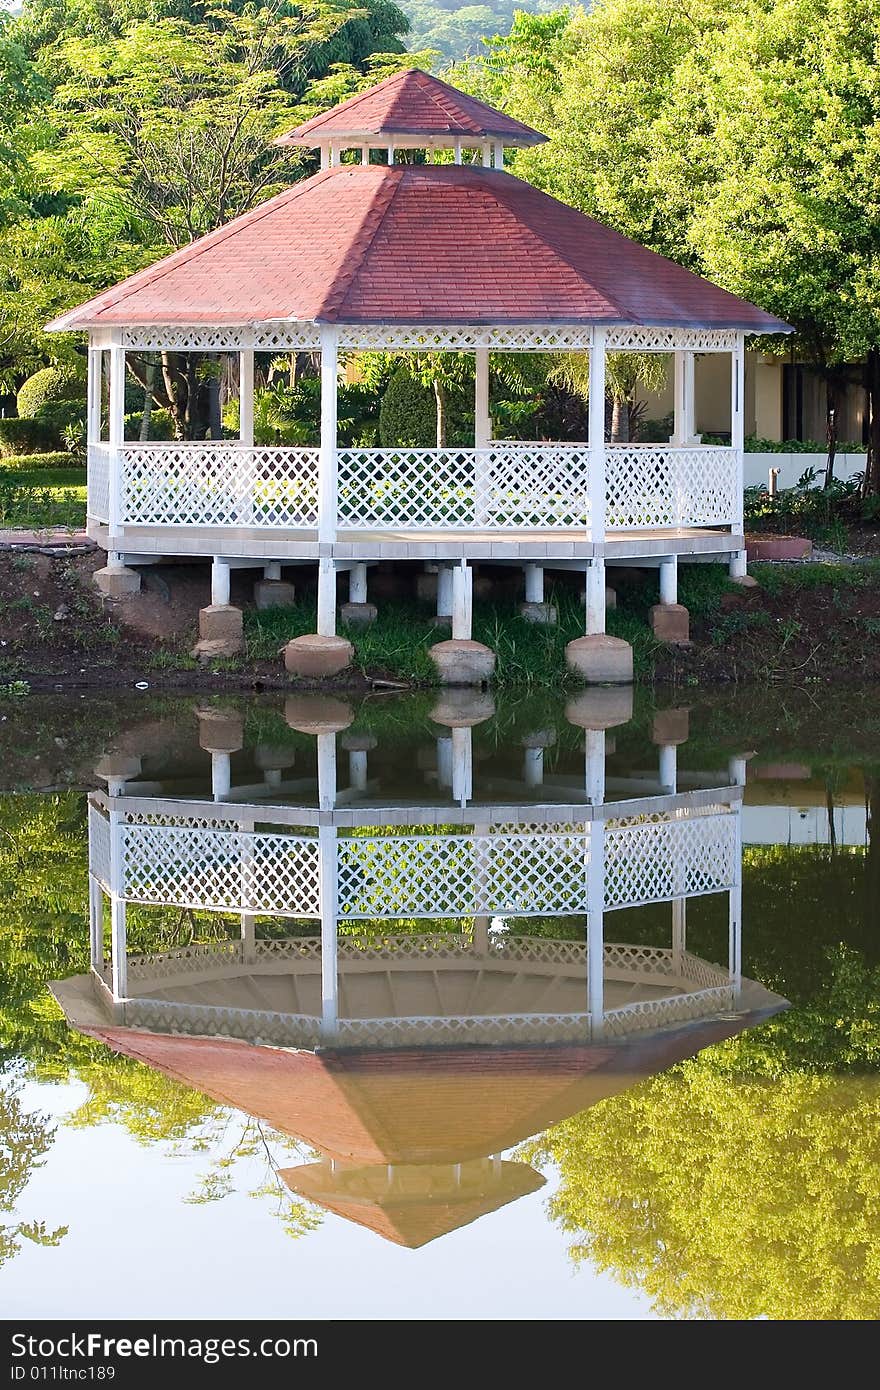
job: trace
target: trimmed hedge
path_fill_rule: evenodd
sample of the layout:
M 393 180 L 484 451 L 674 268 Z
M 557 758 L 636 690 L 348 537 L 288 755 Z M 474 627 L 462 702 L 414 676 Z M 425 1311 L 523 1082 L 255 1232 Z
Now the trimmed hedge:
M 5 455 L 0 458 L 0 475 L 8 471 L 30 472 L 36 470 L 47 469 L 69 469 L 77 466 L 67 451 L 50 452 L 21 455 Z M 83 473 L 85 477 L 85 469 L 83 465 Z
M 58 431 L 42 420 L 31 418 L 13 418 L 0 419 L 0 455 L 4 456 L 40 453 L 57 448 L 60 441 Z
M 382 447 L 430 447 L 436 444 L 436 405 L 432 390 L 415 381 L 402 365 L 393 374 L 382 398 L 379 416 L 379 439 Z
M 70 364 L 61 364 L 40 369 L 24 382 L 17 395 L 17 407 L 19 418 L 34 418 L 39 410 L 50 402 L 79 401 L 84 413 L 85 407 L 86 384 L 83 368 Z

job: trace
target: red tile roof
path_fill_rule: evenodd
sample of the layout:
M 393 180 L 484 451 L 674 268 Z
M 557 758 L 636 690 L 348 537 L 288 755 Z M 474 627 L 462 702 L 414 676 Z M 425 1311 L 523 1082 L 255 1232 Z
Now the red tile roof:
M 786 331 L 781 321 L 504 172 L 469 166 L 345 165 L 318 174 L 53 321 L 51 329 L 134 324 L 239 324 L 288 319 L 329 323 L 504 324 L 548 322 L 742 329 L 750 333 Z
M 416 68 L 392 75 L 367 91 L 356 95 L 331 110 L 321 113 L 278 139 L 276 143 L 316 146 L 326 141 L 364 136 L 381 137 L 424 135 L 429 138 L 497 139 L 511 145 L 532 145 L 544 142 L 547 137 L 476 99 L 460 92 L 441 80 Z

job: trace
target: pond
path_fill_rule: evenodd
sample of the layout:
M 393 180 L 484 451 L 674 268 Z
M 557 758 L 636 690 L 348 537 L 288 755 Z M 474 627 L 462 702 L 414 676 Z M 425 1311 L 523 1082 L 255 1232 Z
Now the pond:
M 217 1318 L 860 1319 L 876 1317 L 880 1222 L 880 717 L 874 689 L 822 708 L 810 691 L 672 695 L 602 688 L 567 697 L 475 693 L 186 699 L 152 694 L 8 698 L 0 708 L 0 1297 L 6 1318 Z

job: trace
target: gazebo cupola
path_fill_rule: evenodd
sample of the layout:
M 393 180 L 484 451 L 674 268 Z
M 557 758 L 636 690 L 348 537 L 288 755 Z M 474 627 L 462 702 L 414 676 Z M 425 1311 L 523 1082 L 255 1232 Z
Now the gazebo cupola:
M 437 572 L 437 617 L 452 629 L 430 652 L 442 682 L 476 683 L 491 677 L 495 653 L 471 640 L 473 563 L 520 567 L 524 574 L 524 616 L 539 623 L 556 620 L 543 591 L 545 570 L 579 571 L 585 592 L 584 635 L 568 645 L 566 661 L 587 682 L 631 681 L 632 649 L 605 632 L 606 565 L 659 570 L 659 602 L 651 612 L 655 633 L 665 640 L 687 640 L 687 611 L 676 603 L 678 560 L 726 561 L 735 579 L 745 576 L 742 475 L 745 335 L 789 332 L 781 321 L 513 176 L 503 168 L 505 148 L 538 144 L 544 136 L 421 71 L 402 72 L 282 136 L 281 143 L 320 150 L 322 170 L 55 320 L 50 329 L 89 331 L 88 529 L 109 557 L 96 582 L 112 596 L 138 586 L 137 566 L 164 557 L 201 556 L 212 560 L 211 604 L 201 611 L 199 656 L 232 655 L 242 646 L 242 611 L 230 605 L 229 567 L 260 569 L 277 602 L 290 603 L 293 589 L 281 566 L 318 568 L 316 631 L 286 645 L 286 668 L 296 676 L 335 675 L 352 662 L 353 646 L 337 630 L 337 579 L 348 575 L 347 623 L 371 621 L 367 571 L 381 561 L 428 563 Z M 340 440 L 337 384 L 348 355 L 368 350 L 399 354 L 464 353 L 474 362 L 473 435 L 466 441 Z M 134 442 L 125 436 L 126 355 L 141 353 L 235 355 L 239 392 L 239 437 Z M 588 439 L 498 439 L 490 411 L 491 352 L 588 354 Z M 655 352 L 674 356 L 674 412 L 668 441 L 614 445 L 606 442 L 606 357 L 608 353 Z M 286 445 L 254 433 L 258 354 L 309 351 L 320 361 L 320 443 Z M 704 444 L 695 424 L 695 358 L 716 354 L 729 363 L 730 437 Z
M 543 143 L 547 138 L 520 122 L 416 68 L 391 76 L 365 93 L 360 93 L 330 111 L 323 112 L 282 137 L 275 143 L 319 149 L 322 169 L 335 167 L 347 151 L 356 151 L 362 164 L 380 161 L 394 164 L 397 150 L 422 150 L 430 163 L 437 151 L 452 150 L 455 165 L 463 162 L 463 151 L 475 151 L 484 167 L 503 168 L 505 147 L 522 147 Z

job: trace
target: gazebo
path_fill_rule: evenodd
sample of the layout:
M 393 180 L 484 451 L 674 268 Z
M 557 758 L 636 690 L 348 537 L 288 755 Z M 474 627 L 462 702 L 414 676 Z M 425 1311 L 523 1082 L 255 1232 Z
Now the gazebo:
M 88 530 L 109 555 L 98 582 L 112 596 L 138 587 L 137 566 L 163 558 L 200 556 L 212 560 L 211 602 L 199 616 L 202 643 L 235 645 L 241 635 L 241 612 L 229 604 L 229 567 L 258 568 L 270 586 L 281 583 L 283 565 L 318 567 L 317 633 L 288 645 L 287 668 L 298 674 L 331 674 L 347 665 L 352 649 L 337 633 L 337 574 L 349 574 L 349 619 L 366 618 L 368 568 L 383 559 L 428 562 L 439 567 L 437 614 L 450 620 L 453 640 L 432 648 L 442 679 L 480 680 L 492 673 L 493 654 L 472 641 L 472 564 L 480 561 L 523 568 L 526 600 L 540 610 L 545 569 L 579 569 L 585 578 L 585 638 L 570 645 L 569 660 L 587 680 L 631 680 L 628 644 L 605 637 L 605 565 L 659 567 L 658 634 L 682 637 L 688 616 L 677 604 L 677 561 L 724 561 L 734 577 L 745 575 L 742 498 L 744 336 L 787 332 L 786 324 L 515 178 L 504 169 L 505 150 L 539 143 L 546 137 L 421 71 L 410 69 L 304 124 L 280 141 L 320 151 L 320 172 L 55 320 L 51 330 L 88 330 Z M 346 355 L 364 350 L 469 352 L 475 359 L 474 440 L 468 448 L 341 447 L 337 435 L 337 382 Z M 240 388 L 240 438 L 148 443 L 124 438 L 126 352 L 237 353 Z M 490 353 L 587 352 L 589 356 L 589 439 L 572 443 L 495 440 L 489 409 Z M 605 440 L 606 353 L 632 351 L 675 354 L 674 428 L 668 444 L 611 446 Z M 254 353 L 296 350 L 320 354 L 320 447 L 254 444 Z M 729 445 L 704 445 L 694 429 L 694 357 L 721 353 L 730 357 L 731 436 Z

